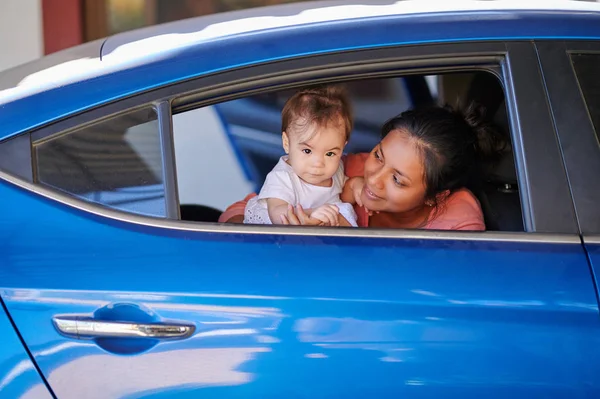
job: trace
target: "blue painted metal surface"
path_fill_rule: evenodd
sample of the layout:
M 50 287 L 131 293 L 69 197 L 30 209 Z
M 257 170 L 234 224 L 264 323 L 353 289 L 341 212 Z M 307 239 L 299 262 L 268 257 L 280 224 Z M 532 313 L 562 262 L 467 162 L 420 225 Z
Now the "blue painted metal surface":
M 387 16 L 295 26 L 232 36 L 178 48 L 158 57 L 136 60 L 137 66 L 128 66 L 125 62 L 122 71 L 107 64 L 105 75 L 63 86 L 8 103 L 0 105 L 0 139 L 39 126 L 67 115 L 143 91 L 218 71 L 269 61 L 338 51 L 408 44 L 434 43 L 485 40 L 562 38 L 560 39 L 600 39 L 600 13 L 570 12 L 528 12 L 492 11 L 486 12 L 458 12 L 454 13 Z M 175 47 L 178 43 L 175 35 L 172 39 Z
M 0 197 L 7 212 L 0 213 L 0 294 L 45 378 L 59 398 L 338 397 L 398 397 L 404 394 L 422 397 L 599 397 L 600 325 L 596 292 L 581 244 L 524 243 L 228 234 L 171 231 L 106 219 L 82 212 L 0 182 Z M 222 70 L 273 60 L 352 49 L 453 41 L 548 38 L 600 39 L 600 15 L 591 13 L 532 13 L 498 12 L 393 16 L 282 28 L 194 44 L 137 64 L 0 105 L 0 139 L 91 107 L 157 87 Z M 73 315 L 138 322 L 179 320 L 193 323 L 197 329 L 191 338 L 176 341 L 106 339 L 78 340 L 59 335 L 52 323 L 52 316 Z M 5 315 L 0 312 L 0 397 L 43 397 L 49 395 Z M 600 261 L 598 249 L 590 248 L 592 263 Z
M 591 272 L 593 280 L 596 286 L 598 297 L 600 303 L 600 284 L 599 286 L 600 280 L 599 281 L 600 273 L 600 244 L 594 243 L 586 243 L 586 249 L 591 268 Z
M 51 399 L 52 395 L 48 391 L 33 363 L 29 357 L 14 329 L 2 306 L 0 304 L 0 397 L 4 398 L 23 399 L 47 398 Z
M 597 397 L 600 393 L 597 371 L 600 366 L 600 321 L 595 291 L 582 246 L 575 244 L 539 244 L 262 235 L 220 234 L 163 230 L 94 216 L 0 182 L 0 196 L 8 212 L 2 213 L 0 287 L 3 300 L 58 398 L 203 397 L 398 397 L 403 394 L 421 397 Z M 61 336 L 50 323 L 54 315 L 68 315 L 124 317 L 109 307 L 128 304 L 137 310 L 135 320 L 182 320 L 196 324 L 194 336 L 181 341 L 147 342 L 138 348 L 123 340 L 75 340 Z

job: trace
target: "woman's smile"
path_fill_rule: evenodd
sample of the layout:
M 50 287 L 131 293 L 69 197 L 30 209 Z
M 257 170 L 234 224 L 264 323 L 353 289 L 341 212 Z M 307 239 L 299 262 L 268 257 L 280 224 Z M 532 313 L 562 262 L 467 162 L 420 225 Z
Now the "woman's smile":
M 365 184 L 363 188 L 363 192 L 367 198 L 373 201 L 381 200 L 383 198 L 376 194 Z

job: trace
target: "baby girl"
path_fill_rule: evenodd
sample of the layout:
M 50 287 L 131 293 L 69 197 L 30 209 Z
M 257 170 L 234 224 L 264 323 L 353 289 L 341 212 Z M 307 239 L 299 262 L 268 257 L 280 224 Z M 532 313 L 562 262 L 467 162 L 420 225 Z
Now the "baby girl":
M 289 206 L 302 206 L 309 217 L 319 220 L 322 224 L 332 226 L 347 225 L 356 226 L 356 215 L 351 204 L 341 202 L 340 196 L 346 179 L 341 158 L 352 129 L 352 119 L 350 103 L 344 91 L 338 86 L 323 86 L 316 88 L 304 89 L 293 95 L 285 104 L 282 113 L 282 141 L 286 155 L 282 157 L 274 168 L 267 176 L 259 195 L 250 199 L 246 205 L 244 223 L 251 224 L 283 224 L 282 218 L 287 212 Z

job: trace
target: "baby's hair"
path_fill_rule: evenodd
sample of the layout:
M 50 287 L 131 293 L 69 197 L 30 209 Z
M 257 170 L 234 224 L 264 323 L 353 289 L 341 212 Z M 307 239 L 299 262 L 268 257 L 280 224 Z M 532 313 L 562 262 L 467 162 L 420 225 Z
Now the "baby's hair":
M 282 111 L 282 130 L 290 134 L 291 129 L 294 133 L 301 132 L 305 132 L 308 128 L 314 124 L 321 127 L 327 126 L 331 124 L 342 124 L 344 128 L 346 141 L 349 140 L 351 131 L 353 126 L 353 121 L 351 105 L 345 89 L 339 85 L 321 85 L 300 90 L 287 100 Z M 310 140 L 310 138 L 304 138 L 303 141 Z

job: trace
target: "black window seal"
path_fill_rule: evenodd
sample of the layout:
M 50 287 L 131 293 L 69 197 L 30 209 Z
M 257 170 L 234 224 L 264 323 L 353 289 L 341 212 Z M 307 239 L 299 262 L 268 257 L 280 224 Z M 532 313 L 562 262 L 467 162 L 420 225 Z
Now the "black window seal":
M 0 169 L 31 182 L 34 182 L 33 153 L 32 155 L 30 136 L 29 134 L 22 134 L 0 141 Z

